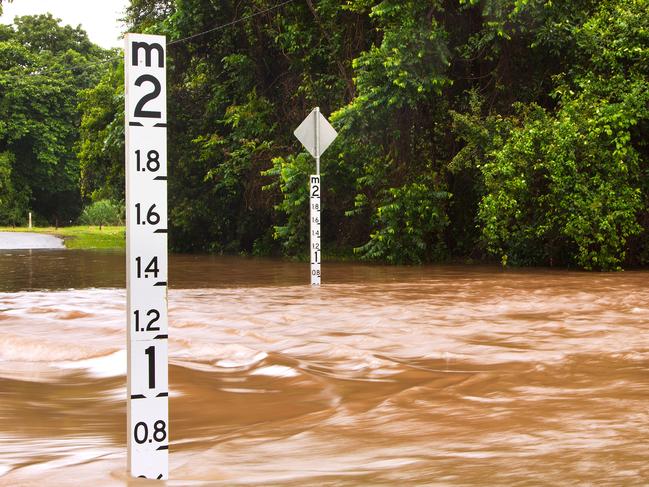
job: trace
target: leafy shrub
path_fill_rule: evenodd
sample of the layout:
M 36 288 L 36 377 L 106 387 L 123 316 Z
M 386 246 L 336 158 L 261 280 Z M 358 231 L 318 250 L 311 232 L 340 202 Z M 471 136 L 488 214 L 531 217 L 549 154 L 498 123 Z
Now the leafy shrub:
M 266 176 L 272 176 L 276 182 L 263 188 L 267 190 L 278 187 L 282 195 L 282 201 L 274 208 L 286 216 L 286 224 L 274 226 L 274 238 L 281 241 L 285 252 L 289 254 L 302 253 L 307 247 L 308 225 L 309 182 L 308 177 L 313 168 L 313 160 L 309 154 L 302 153 L 296 156 L 290 156 L 285 158 L 279 157 L 272 159 L 273 166 L 262 174 Z
M 87 225 L 96 225 L 100 226 L 107 225 L 122 225 L 124 221 L 122 217 L 123 213 L 123 208 L 118 204 L 110 200 L 104 199 L 93 203 L 85 208 L 79 218 L 79 223 Z
M 445 255 L 444 231 L 449 223 L 445 206 L 451 195 L 445 191 L 433 189 L 433 184 L 411 183 L 398 188 L 390 188 L 386 193 L 384 203 L 376 209 L 372 220 L 376 229 L 370 236 L 370 241 L 355 250 L 365 259 L 378 259 L 398 264 L 409 263 L 420 263 L 441 258 Z
M 637 153 L 629 144 L 629 129 L 634 120 L 626 112 L 624 103 L 616 104 L 583 96 L 570 101 L 553 117 L 537 106 L 525 114 L 522 126 L 514 129 L 504 145 L 491 153 L 488 162 L 481 166 L 485 181 L 486 193 L 481 202 L 478 217 L 483 226 L 483 235 L 490 251 L 501 257 L 503 263 L 529 264 L 575 263 L 586 269 L 618 269 L 625 258 L 625 248 L 628 238 L 640 232 L 635 216 L 641 207 Z
M 603 3 L 601 10 L 574 34 L 589 69 L 579 70 L 571 83 L 559 77 L 555 94 L 559 105 L 554 115 L 532 103 L 520 112 L 519 125 L 512 129 L 506 141 L 486 154 L 486 163 L 480 166 L 485 184 L 485 194 L 481 201 L 478 218 L 483 226 L 483 235 L 490 251 L 507 261 L 523 264 L 575 263 L 585 269 L 619 270 L 625 259 L 630 239 L 641 234 L 640 217 L 646 215 L 647 169 L 646 144 L 639 134 L 649 121 L 649 66 L 647 62 L 646 35 L 649 19 L 646 2 L 624 1 Z
M 20 190 L 16 190 L 15 186 L 12 180 L 12 166 L 15 161 L 15 156 L 9 152 L 0 152 L 0 225 L 26 225 L 30 195 L 30 191 L 24 187 Z

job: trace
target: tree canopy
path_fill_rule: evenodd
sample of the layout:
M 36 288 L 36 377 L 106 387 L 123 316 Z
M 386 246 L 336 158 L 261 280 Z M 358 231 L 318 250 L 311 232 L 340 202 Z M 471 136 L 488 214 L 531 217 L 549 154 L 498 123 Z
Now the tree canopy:
M 81 116 L 77 106 L 79 91 L 95 84 L 97 80 L 92 68 L 106 53 L 90 42 L 82 29 L 60 25 L 58 20 L 49 15 L 16 17 L 12 26 L 0 26 L 0 221 L 5 224 L 17 224 L 25 221 L 27 212 L 32 209 L 42 218 L 53 223 L 77 217 L 80 208 L 79 179 L 79 165 L 74 146 L 79 137 L 79 123 Z
M 545 0 L 255 0 L 248 2 L 197 0 L 132 0 L 125 15 L 129 31 L 164 34 L 173 42 L 168 48 L 170 242 L 175 250 L 306 255 L 308 178 L 314 163 L 291 133 L 314 106 L 320 106 L 341 134 L 322 159 L 324 248 L 333 253 L 352 253 L 359 258 L 399 263 L 419 263 L 451 259 L 494 260 L 508 264 L 577 266 L 590 269 L 610 269 L 647 264 L 649 257 L 649 156 L 647 146 L 649 107 L 649 4 L 647 0 L 576 0 L 568 3 Z M 112 61 L 91 76 L 68 73 L 52 79 L 25 75 L 15 89 L 3 91 L 3 123 L 0 127 L 0 184 L 4 194 L 13 194 L 14 207 L 63 208 L 64 194 L 78 199 L 65 204 L 78 210 L 80 201 L 123 200 L 123 65 Z M 106 55 L 89 49 L 73 32 L 61 31 L 53 53 L 35 39 L 26 44 L 20 21 L 0 34 L 0 61 L 7 67 L 2 74 L 36 72 L 40 66 L 69 62 L 78 65 Z M 29 27 L 38 32 L 46 21 L 42 19 Z M 0 217 L 6 221 L 9 207 L 3 204 Z M 38 130 L 37 123 L 55 121 Z

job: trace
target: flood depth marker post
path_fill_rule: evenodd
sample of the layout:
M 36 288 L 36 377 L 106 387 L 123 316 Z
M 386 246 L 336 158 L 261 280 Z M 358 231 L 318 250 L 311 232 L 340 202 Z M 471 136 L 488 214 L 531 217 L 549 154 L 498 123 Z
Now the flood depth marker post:
M 306 118 L 294 132 L 296 137 L 316 160 L 316 174 L 310 176 L 310 257 L 311 285 L 318 287 L 321 283 L 321 264 L 322 258 L 321 235 L 321 189 L 320 166 L 320 157 L 337 136 L 337 132 L 320 112 L 317 106 Z
M 125 126 L 126 150 L 127 294 L 127 339 L 128 357 L 127 408 L 128 470 L 132 476 L 153 479 L 167 479 L 169 431 L 168 416 L 168 326 L 167 303 L 167 167 L 166 40 L 164 36 L 127 34 L 125 40 Z

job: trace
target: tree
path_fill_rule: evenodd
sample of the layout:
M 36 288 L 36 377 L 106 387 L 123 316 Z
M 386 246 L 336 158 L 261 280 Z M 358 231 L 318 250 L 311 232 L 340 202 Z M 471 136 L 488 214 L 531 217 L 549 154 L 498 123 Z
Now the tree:
M 572 69 L 572 76 L 560 78 L 554 94 L 560 103 L 554 114 L 534 105 L 524 107 L 515 127 L 501 145 L 488 154 L 481 169 L 486 185 L 486 193 L 480 204 L 479 218 L 483 226 L 483 234 L 490 250 L 504 259 L 521 264 L 575 263 L 584 268 L 619 269 L 626 259 L 629 242 L 642 232 L 641 221 L 646 221 L 648 196 L 646 178 L 649 162 L 647 144 L 641 134 L 649 125 L 649 54 L 645 38 L 649 23 L 648 2 L 627 1 L 605 2 L 593 16 L 575 29 L 574 36 L 578 49 L 576 58 L 582 61 Z
M 62 27 L 57 19 L 49 15 L 17 17 L 12 25 L 0 30 L 0 153 L 5 154 L 5 165 L 10 164 L 10 171 L 6 172 L 14 191 L 13 196 L 5 195 L 14 213 L 24 216 L 29 208 L 52 223 L 76 218 L 80 208 L 78 185 L 79 166 L 73 148 L 78 136 L 79 118 L 77 108 L 79 91 L 95 82 L 96 78 L 92 65 L 105 56 L 104 51 L 92 44 L 80 28 Z
M 107 63 L 103 74 L 97 85 L 79 92 L 79 108 L 81 115 L 78 140 L 75 147 L 80 166 L 80 192 L 83 199 L 95 201 L 106 199 L 121 201 L 125 200 L 124 147 L 124 71 L 123 61 L 115 64 Z M 114 56 L 118 57 L 117 51 Z
M 0 0 L 0 15 L 2 15 L 3 11 L 3 0 L 2 0 Z M 13 2 L 11 1 L 13 0 L 4 0 L 5 1 L 7 1 L 9 3 Z
M 106 199 L 95 202 L 85 208 L 84 209 L 79 219 L 79 223 L 87 225 L 98 225 L 100 228 L 105 225 L 119 225 L 123 224 L 123 217 L 122 219 L 123 210 L 119 205 L 109 200 Z
M 430 262 L 450 256 L 538 265 L 576 265 L 586 268 L 615 269 L 627 263 L 649 262 L 649 172 L 647 161 L 647 0 L 557 2 L 548 0 L 347 0 L 310 0 L 279 4 L 275 1 L 133 0 L 126 15 L 131 30 L 168 35 L 168 49 L 170 242 L 175 249 L 226 252 L 281 252 L 291 255 L 306 255 L 307 178 L 312 163 L 291 133 L 315 105 L 330 117 L 340 135 L 322 160 L 324 246 L 365 258 L 404 263 Z M 98 85 L 83 93 L 82 139 L 77 146 L 81 163 L 81 184 L 85 198 L 121 198 L 121 76 L 113 65 Z

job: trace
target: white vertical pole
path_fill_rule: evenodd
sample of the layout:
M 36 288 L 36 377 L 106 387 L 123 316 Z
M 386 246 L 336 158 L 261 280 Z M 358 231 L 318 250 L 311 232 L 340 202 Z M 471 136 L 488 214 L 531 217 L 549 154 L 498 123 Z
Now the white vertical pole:
M 310 175 L 310 251 L 311 273 L 311 286 L 320 286 L 321 282 L 321 232 L 320 209 L 320 189 L 321 187 L 319 175 Z
M 126 158 L 127 288 L 127 345 L 128 351 L 127 408 L 128 470 L 132 476 L 153 479 L 168 479 L 168 455 L 169 435 L 168 412 L 168 391 L 167 238 L 167 169 L 166 40 L 164 36 L 127 34 L 125 40 L 125 112 Z
M 29 229 L 32 229 L 32 212 L 29 212 Z

